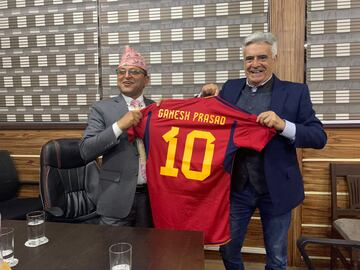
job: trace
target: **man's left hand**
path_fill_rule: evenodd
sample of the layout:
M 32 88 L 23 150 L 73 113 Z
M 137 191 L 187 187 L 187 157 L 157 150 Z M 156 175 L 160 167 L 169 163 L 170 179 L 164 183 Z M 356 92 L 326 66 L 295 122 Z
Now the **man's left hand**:
M 210 84 L 205 84 L 202 88 L 201 93 L 201 97 L 214 96 L 220 95 L 219 94 L 219 89 L 217 85 L 213 83 L 208 83 Z
M 271 111 L 267 111 L 258 115 L 256 121 L 261 124 L 271 128 L 275 128 L 276 130 L 281 132 L 284 130 L 285 126 L 285 120 L 284 120 L 278 116 L 275 112 Z

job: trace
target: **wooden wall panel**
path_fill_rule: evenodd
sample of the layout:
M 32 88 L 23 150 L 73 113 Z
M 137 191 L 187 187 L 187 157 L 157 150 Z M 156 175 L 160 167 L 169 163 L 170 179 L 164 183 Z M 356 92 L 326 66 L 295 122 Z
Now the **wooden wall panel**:
M 22 156 L 12 155 L 12 158 L 14 162 L 18 172 L 18 175 L 21 180 L 21 182 L 26 183 L 38 183 L 39 179 L 40 171 L 40 152 L 38 155 L 30 156 L 26 156 L 28 155 Z
M 0 149 L 8 150 L 10 153 L 16 166 L 20 181 L 22 185 L 18 195 L 20 197 L 35 197 L 39 195 L 39 189 L 38 185 L 40 173 L 40 154 L 42 145 L 51 139 L 62 138 L 79 138 L 82 136 L 83 130 L 47 130 L 43 129 L 39 130 L 33 130 L 20 129 L 16 130 L 0 130 Z M 34 183 L 37 185 L 32 185 Z
M 317 257 L 323 257 L 324 262 L 325 260 L 328 261 L 330 256 L 330 248 L 322 246 L 323 245 L 310 244 L 307 246 L 307 250 L 311 255 L 312 257 L 316 256 Z
M 269 2 L 270 8 L 270 31 L 278 37 L 278 57 L 274 72 L 280 79 L 298 82 L 304 82 L 304 50 L 305 28 L 305 0 L 273 0 Z M 296 239 L 300 236 L 301 230 L 301 208 L 299 207 L 293 210 L 292 219 L 292 225 L 289 231 L 288 254 L 289 254 L 288 259 L 290 265 L 296 264 L 300 262 L 296 246 Z M 299 157 L 301 157 L 301 151 L 299 151 Z
M 324 159 L 328 161 L 335 161 L 338 159 L 345 159 L 356 160 L 360 161 L 360 128 L 327 128 L 326 130 L 328 137 L 328 141 L 327 145 L 324 149 L 320 151 L 312 149 L 303 149 L 303 155 L 305 159 L 309 158 Z
M 20 198 L 26 198 L 37 197 L 40 195 L 39 186 L 38 184 L 22 184 L 20 189 L 17 195 Z
M 302 229 L 302 233 L 305 235 L 310 236 L 317 237 L 321 235 L 325 237 L 330 237 L 331 233 L 331 226 L 326 224 L 321 226 L 315 227 L 305 226 L 303 223 Z
M 317 194 L 315 195 L 306 195 L 302 207 L 302 224 L 315 224 L 317 225 L 322 224 L 329 225 L 331 221 L 331 212 L 330 195 L 323 195 L 321 196 Z
M 320 237 L 331 237 L 331 196 L 330 165 L 331 162 L 360 162 L 360 129 L 355 127 L 328 127 L 326 130 L 328 137 L 328 142 L 325 148 L 321 150 L 305 149 L 302 152 L 302 161 L 304 184 L 306 196 L 302 206 L 301 229 L 301 234 L 306 235 Z M 319 265 L 326 265 L 329 261 L 329 254 L 328 249 L 318 246 L 313 246 L 308 249 L 311 256 L 319 256 L 322 258 L 314 261 Z M 339 187 L 338 201 L 339 206 L 343 206 L 347 204 L 348 200 L 346 192 L 346 187 L 344 182 L 340 182 Z
M 308 162 L 303 162 L 302 165 L 303 171 L 302 169 L 304 185 L 307 187 L 306 191 L 317 192 L 330 192 L 329 171 L 329 162 L 312 161 Z M 313 153 L 319 153 L 323 151 L 319 151 L 310 152 Z
M 262 230 L 261 223 L 260 219 L 252 219 L 250 223 L 248 228 L 248 232 L 245 239 L 244 244 L 245 247 L 259 247 L 263 248 L 264 247 Z
M 275 70 L 275 73 L 282 79 L 297 82 L 304 82 L 304 50 L 305 28 L 305 0 L 272 0 L 270 3 L 270 31 L 278 37 L 278 58 Z
M 62 138 L 81 137 L 83 132 L 82 130 L 47 130 L 0 130 L 0 149 L 7 149 L 11 154 L 16 155 L 40 155 L 40 150 L 42 145 L 51 139 L 58 138 Z

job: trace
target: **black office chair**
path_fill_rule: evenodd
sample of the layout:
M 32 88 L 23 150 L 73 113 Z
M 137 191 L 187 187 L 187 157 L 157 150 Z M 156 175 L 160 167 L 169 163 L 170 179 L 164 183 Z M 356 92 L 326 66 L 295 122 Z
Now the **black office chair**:
M 3 219 L 19 219 L 21 220 L 26 219 L 26 213 L 37 210 L 41 209 L 42 207 L 40 198 L 17 198 L 17 193 L 20 187 L 20 183 L 16 169 L 13 161 L 10 154 L 7 150 L 0 150 L 0 212 Z
M 47 212 L 47 220 L 52 221 L 78 223 L 96 223 L 98 217 L 96 213 L 96 205 L 98 188 L 99 174 L 99 168 L 96 161 L 87 163 L 80 157 L 79 144 L 80 139 L 73 139 L 65 138 L 52 140 L 48 142 L 42 147 L 40 164 L 41 168 L 40 181 L 40 192 L 44 210 Z

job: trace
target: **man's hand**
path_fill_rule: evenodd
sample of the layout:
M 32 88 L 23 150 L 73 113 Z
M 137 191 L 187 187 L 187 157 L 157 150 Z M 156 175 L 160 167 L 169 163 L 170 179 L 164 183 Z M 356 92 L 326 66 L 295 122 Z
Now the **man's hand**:
M 276 130 L 281 132 L 284 130 L 285 126 L 285 121 L 276 114 L 275 112 L 271 111 L 267 111 L 258 115 L 256 121 L 261 124 L 271 128 L 275 128 Z
M 202 91 L 201 95 L 202 97 L 211 96 L 217 96 L 219 93 L 219 89 L 217 85 L 212 83 L 208 84 L 206 84 L 202 87 Z
M 124 131 L 125 130 L 132 126 L 136 126 L 139 122 L 142 117 L 142 115 L 140 111 L 138 110 L 132 110 L 134 111 L 130 111 L 117 121 L 117 124 L 120 129 Z

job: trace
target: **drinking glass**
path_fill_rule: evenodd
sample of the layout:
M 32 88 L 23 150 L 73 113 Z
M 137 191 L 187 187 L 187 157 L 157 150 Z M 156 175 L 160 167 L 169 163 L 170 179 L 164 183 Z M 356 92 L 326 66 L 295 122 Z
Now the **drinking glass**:
M 110 270 L 131 270 L 132 260 L 132 245 L 129 243 L 125 243 L 124 242 L 120 243 L 112 244 L 109 248 Z
M 26 215 L 27 221 L 27 236 L 28 240 L 25 242 L 25 246 L 30 247 L 36 247 L 43 244 L 47 243 L 49 241 L 47 237 L 45 235 L 45 212 L 43 211 L 34 211 L 32 212 L 31 212 Z
M 19 260 L 14 257 L 14 228 L 8 227 L 2 227 L 0 233 L 0 248 L 3 260 L 11 267 L 17 265 L 18 261 Z

